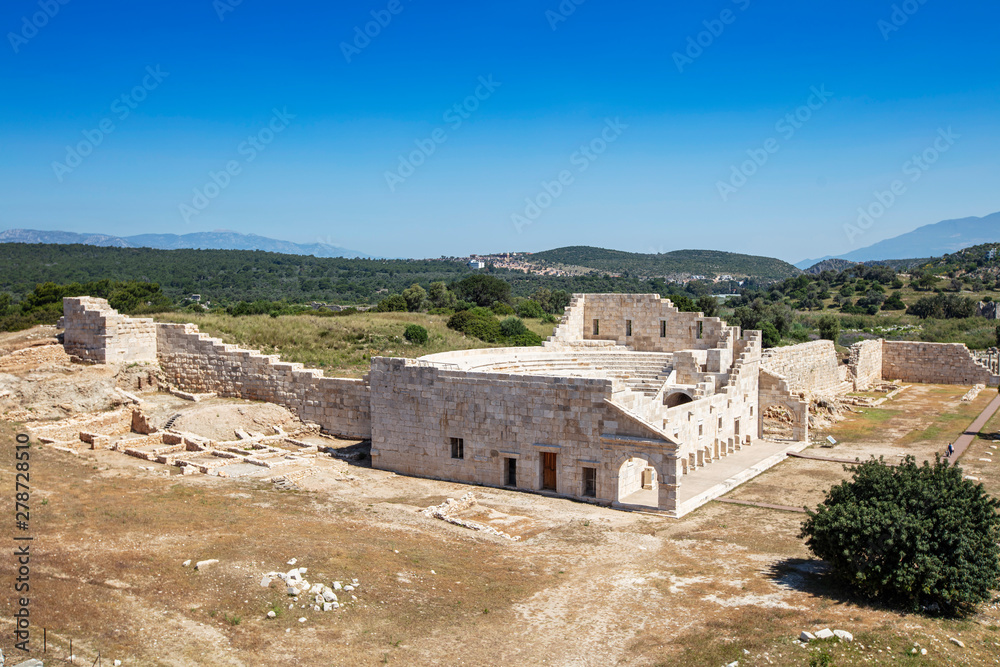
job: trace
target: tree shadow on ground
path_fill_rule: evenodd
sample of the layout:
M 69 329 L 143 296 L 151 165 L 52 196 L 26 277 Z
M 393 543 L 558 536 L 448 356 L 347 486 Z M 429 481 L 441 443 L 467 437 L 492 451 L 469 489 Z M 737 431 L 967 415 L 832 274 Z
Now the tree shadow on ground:
M 912 611 L 880 600 L 873 600 L 859 596 L 850 591 L 832 575 L 829 565 L 825 561 L 817 559 L 787 558 L 772 564 L 764 573 L 779 586 L 826 599 L 838 605 L 852 605 L 874 611 L 889 611 L 906 615 Z

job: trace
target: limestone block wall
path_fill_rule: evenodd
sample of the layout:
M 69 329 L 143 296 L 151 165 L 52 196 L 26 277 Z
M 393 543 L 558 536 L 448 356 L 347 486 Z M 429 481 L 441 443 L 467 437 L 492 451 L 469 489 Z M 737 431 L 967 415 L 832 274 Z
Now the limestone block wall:
M 849 374 L 855 391 L 864 391 L 883 379 L 882 375 L 883 363 L 883 339 L 858 341 L 850 347 Z
M 640 456 L 657 468 L 657 475 L 666 486 L 677 482 L 664 462 L 675 446 L 663 440 L 658 432 L 611 404 L 612 382 L 606 379 L 534 376 L 453 370 L 403 359 L 375 358 L 370 376 L 372 421 L 372 466 L 412 475 L 505 487 L 508 459 L 516 461 L 516 488 L 539 490 L 543 488 L 543 453 L 556 454 L 556 493 L 583 498 L 584 468 L 596 469 L 597 500 L 616 501 L 620 465 L 630 456 Z M 462 439 L 463 458 L 453 458 L 451 438 Z
M 277 356 L 239 348 L 202 334 L 194 324 L 160 324 L 157 328 L 157 342 L 160 365 L 169 382 L 186 391 L 197 393 L 214 392 L 221 396 L 271 402 L 287 407 L 305 421 L 314 422 L 329 432 L 350 437 L 367 438 L 372 433 L 368 386 L 364 380 L 323 377 L 322 371 L 304 368 L 302 364 L 281 362 Z
M 997 386 L 1000 381 L 1000 376 L 994 374 L 985 366 L 978 362 L 964 344 L 952 343 L 936 343 L 905 341 L 884 341 L 883 348 L 882 377 L 887 380 L 900 380 L 906 382 L 971 385 L 979 383 L 989 386 Z
M 761 370 L 759 377 L 759 412 L 763 413 L 768 407 L 777 406 L 786 408 L 794 419 L 792 431 L 793 440 L 800 441 L 807 441 L 809 436 L 808 413 L 809 404 L 798 396 L 791 388 L 785 379 L 765 370 Z M 762 414 L 756 425 L 759 437 L 763 437 L 764 420 Z
M 152 319 L 132 318 L 121 315 L 111 307 L 105 299 L 90 297 L 67 297 L 63 299 L 64 311 L 64 346 L 67 353 L 97 363 L 156 362 L 156 325 Z
M 791 391 L 819 395 L 834 395 L 844 393 L 852 388 L 844 384 L 848 378 L 848 368 L 840 363 L 833 341 L 818 340 L 793 346 L 773 348 L 764 351 L 761 363 L 762 369 L 785 379 Z
M 655 294 L 612 294 L 576 294 L 561 323 L 552 337 L 551 342 L 566 343 L 593 341 L 606 341 L 627 346 L 637 351 L 666 352 L 689 349 L 706 349 L 718 347 L 726 332 L 733 329 L 717 318 L 705 317 L 699 313 L 680 312 L 670 301 Z M 594 335 L 594 320 L 598 320 L 598 333 Z

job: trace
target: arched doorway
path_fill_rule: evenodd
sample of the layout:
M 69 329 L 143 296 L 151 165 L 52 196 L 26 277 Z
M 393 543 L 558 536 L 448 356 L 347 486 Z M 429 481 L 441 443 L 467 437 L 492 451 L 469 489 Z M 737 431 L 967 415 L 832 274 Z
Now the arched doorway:
M 621 465 L 618 474 L 618 494 L 617 501 L 622 504 L 648 506 L 656 509 L 659 504 L 659 480 L 655 469 L 647 460 L 636 456 L 627 458 Z
M 684 392 L 675 392 L 665 396 L 663 400 L 664 407 L 671 408 L 684 404 L 693 402 L 693 398 Z

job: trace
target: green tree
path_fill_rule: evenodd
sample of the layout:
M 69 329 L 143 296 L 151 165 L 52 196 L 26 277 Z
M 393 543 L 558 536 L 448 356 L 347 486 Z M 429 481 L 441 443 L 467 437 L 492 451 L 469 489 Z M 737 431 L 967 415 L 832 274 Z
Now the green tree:
M 418 345 L 424 345 L 428 340 L 428 332 L 423 326 L 415 324 L 410 324 L 406 326 L 404 333 L 404 338 L 411 343 Z
M 433 308 L 453 308 L 457 300 L 455 293 L 448 289 L 445 283 L 441 281 L 437 281 L 430 284 L 428 292 L 428 300 Z
M 510 302 L 511 286 L 502 279 L 486 274 L 475 274 L 455 283 L 450 287 L 461 299 L 472 302 L 480 306 L 488 307 L 496 301 Z
M 802 525 L 802 536 L 812 553 L 828 562 L 834 577 L 864 597 L 901 602 L 913 608 L 934 603 L 947 613 L 965 613 L 989 598 L 1000 582 L 1000 501 L 988 495 L 982 485 L 963 478 L 961 469 L 938 457 L 935 463 L 918 465 L 912 455 L 894 467 L 874 458 L 853 468 L 852 479 L 831 488 L 824 500 Z
M 716 317 L 719 312 L 719 301 L 713 296 L 709 295 L 705 295 L 698 298 L 697 303 L 698 311 L 703 313 L 707 317 Z
M 509 317 L 500 322 L 500 329 L 503 336 L 509 338 L 521 335 L 528 331 L 527 327 L 521 319 L 517 317 Z
M 772 348 L 777 346 L 781 340 L 781 336 L 776 327 L 770 321 L 766 321 L 761 325 L 760 329 L 763 335 L 763 348 Z
M 520 317 L 529 318 L 541 318 L 545 313 L 541 306 L 535 301 L 531 299 L 527 299 L 517 304 L 515 311 Z
M 819 318 L 818 323 L 819 334 L 822 339 L 828 340 L 836 342 L 840 332 L 840 322 L 838 318 L 831 314 L 825 314 Z
M 408 304 L 405 298 L 399 294 L 395 294 L 380 300 L 375 309 L 376 312 L 406 312 L 408 309 Z
M 997 347 L 1000 347 L 1000 326 L 999 324 L 996 328 L 995 332 L 996 338 L 996 343 Z
M 407 304 L 407 310 L 411 312 L 419 312 L 424 308 L 427 296 L 427 292 L 418 284 L 414 284 L 402 292 L 402 296 L 405 300 Z

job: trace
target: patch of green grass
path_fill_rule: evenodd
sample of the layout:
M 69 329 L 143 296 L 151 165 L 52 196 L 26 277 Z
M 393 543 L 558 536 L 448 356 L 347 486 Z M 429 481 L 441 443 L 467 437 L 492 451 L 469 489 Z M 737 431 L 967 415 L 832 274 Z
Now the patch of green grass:
M 303 363 L 308 367 L 323 369 L 327 376 L 361 377 L 368 371 L 372 356 L 414 357 L 455 350 L 496 347 L 447 328 L 448 316 L 422 313 L 377 313 L 365 312 L 341 317 L 321 317 L 309 314 L 286 315 L 275 318 L 265 315 L 236 317 L 224 314 L 167 313 L 154 316 L 157 320 L 167 322 L 190 322 L 196 324 L 201 331 L 226 342 L 280 356 L 283 361 Z M 415 345 L 405 340 L 404 332 L 408 324 L 418 324 L 426 328 L 430 336 L 426 344 Z M 544 339 L 552 334 L 556 325 L 528 318 L 525 323 L 529 329 Z

